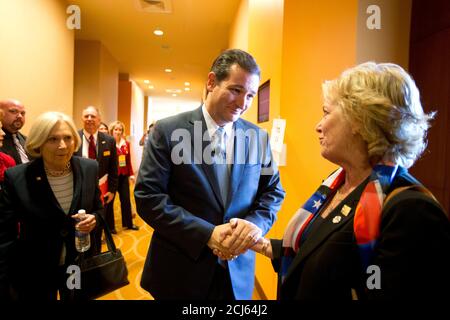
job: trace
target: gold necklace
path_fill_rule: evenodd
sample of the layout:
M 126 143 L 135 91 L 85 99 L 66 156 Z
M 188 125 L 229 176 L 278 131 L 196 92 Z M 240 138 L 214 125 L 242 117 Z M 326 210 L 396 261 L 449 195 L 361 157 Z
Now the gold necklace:
M 71 172 L 71 165 L 69 161 L 66 166 L 63 170 L 56 170 L 48 169 L 48 168 L 44 166 L 45 171 L 47 176 L 56 177 L 64 176 L 70 172 Z

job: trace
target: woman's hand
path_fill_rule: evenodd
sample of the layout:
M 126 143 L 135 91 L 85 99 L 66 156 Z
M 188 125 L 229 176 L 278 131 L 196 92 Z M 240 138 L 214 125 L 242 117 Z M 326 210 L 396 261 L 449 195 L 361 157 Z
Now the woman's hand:
M 252 250 L 256 252 L 264 255 L 270 258 L 271 259 L 273 259 L 273 256 L 271 243 L 268 239 L 261 237 L 258 241 L 251 249 Z
M 89 233 L 95 228 L 96 224 L 96 220 L 95 215 L 91 214 L 85 214 L 85 219 L 76 224 L 75 227 L 78 230 L 82 232 Z M 76 214 L 72 215 L 73 220 L 74 219 L 80 219 L 79 214 Z

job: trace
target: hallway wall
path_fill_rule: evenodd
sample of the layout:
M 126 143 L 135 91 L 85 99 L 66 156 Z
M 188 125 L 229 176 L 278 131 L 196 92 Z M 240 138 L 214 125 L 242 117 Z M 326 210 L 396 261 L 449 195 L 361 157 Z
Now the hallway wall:
M 68 16 L 66 12 L 67 2 L 62 0 L 15 0 L 13 1 L 0 1 L 0 12 L 4 13 L 0 21 L 0 99 L 12 98 L 17 99 L 24 103 L 27 111 L 26 123 L 22 131 L 26 134 L 37 116 L 46 111 L 60 111 L 72 116 L 74 44 L 74 32 L 66 27 L 66 20 Z

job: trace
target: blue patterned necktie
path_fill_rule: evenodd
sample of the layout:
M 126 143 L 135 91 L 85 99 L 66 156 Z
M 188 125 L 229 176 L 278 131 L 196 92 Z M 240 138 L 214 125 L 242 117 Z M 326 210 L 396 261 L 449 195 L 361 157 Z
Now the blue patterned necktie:
M 214 166 L 216 175 L 220 188 L 221 195 L 224 206 L 225 207 L 227 203 L 227 199 L 229 182 L 229 177 L 228 168 L 226 162 L 226 154 L 225 135 L 225 131 L 223 127 L 219 127 L 213 136 L 212 146 L 214 151 Z

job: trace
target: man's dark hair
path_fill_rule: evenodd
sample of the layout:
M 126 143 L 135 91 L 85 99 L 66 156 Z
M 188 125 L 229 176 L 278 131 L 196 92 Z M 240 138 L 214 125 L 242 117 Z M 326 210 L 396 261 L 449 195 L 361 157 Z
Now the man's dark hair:
M 229 74 L 230 68 L 233 64 L 237 64 L 243 69 L 249 73 L 257 75 L 260 77 L 260 70 L 254 58 L 248 53 L 242 50 L 236 49 L 230 49 L 221 53 L 216 59 L 213 63 L 210 71 L 215 73 L 218 83 L 228 78 Z

